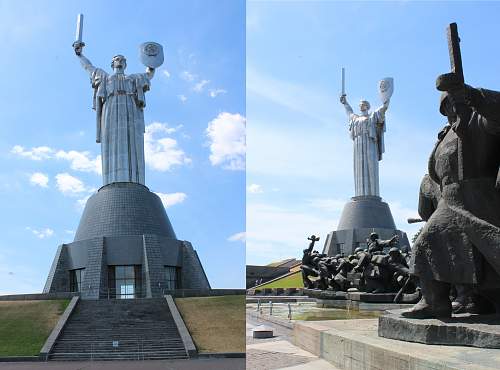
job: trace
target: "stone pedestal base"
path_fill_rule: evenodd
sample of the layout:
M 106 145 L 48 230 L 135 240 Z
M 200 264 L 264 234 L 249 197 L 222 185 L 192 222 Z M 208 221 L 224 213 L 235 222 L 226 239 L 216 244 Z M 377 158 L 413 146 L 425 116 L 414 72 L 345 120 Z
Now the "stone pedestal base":
M 113 298 L 124 294 L 116 283 L 115 266 L 133 266 L 134 272 L 133 297 L 162 297 L 165 291 L 173 289 L 211 289 L 200 259 L 189 241 L 178 240 L 159 197 L 144 186 L 136 183 L 114 183 L 102 187 L 88 199 L 73 242 L 59 245 L 43 293 L 78 291 L 82 299 Z M 80 282 L 75 284 L 74 274 L 76 269 L 80 274 Z
M 500 316 L 496 315 L 474 315 L 466 314 L 456 315 L 449 319 L 408 319 L 400 316 L 401 310 L 395 310 L 379 318 L 378 333 L 381 337 L 419 343 L 468 346 L 484 348 L 500 348 Z
M 395 224 L 388 204 L 382 201 L 381 197 L 369 196 L 362 196 L 358 197 L 354 197 L 344 206 L 337 229 L 329 233 L 325 241 L 323 252 L 331 256 L 338 254 L 350 255 L 357 247 L 367 248 L 366 240 L 372 232 L 376 232 L 381 239 L 389 239 L 394 235 L 398 235 L 400 239 L 399 243 L 399 247 L 410 246 L 406 233 L 397 229 Z

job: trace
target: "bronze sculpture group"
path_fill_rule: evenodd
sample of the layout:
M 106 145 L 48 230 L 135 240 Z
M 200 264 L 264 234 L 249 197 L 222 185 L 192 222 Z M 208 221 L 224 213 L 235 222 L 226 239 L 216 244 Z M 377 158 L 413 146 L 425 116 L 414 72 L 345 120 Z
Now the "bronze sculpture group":
M 376 233 L 372 233 L 367 240 L 368 249 L 356 248 L 351 255 L 346 256 L 339 254 L 335 256 L 328 256 L 313 250 L 314 243 L 320 239 L 314 235 L 308 238 L 311 242 L 308 248 L 304 250 L 302 262 L 302 271 L 303 281 L 306 288 L 323 290 L 342 291 L 354 290 L 372 293 L 395 293 L 401 291 L 403 287 L 409 292 L 414 292 L 416 287 L 410 275 L 408 263 L 409 255 L 395 246 L 399 243 L 397 235 L 388 240 L 381 240 Z

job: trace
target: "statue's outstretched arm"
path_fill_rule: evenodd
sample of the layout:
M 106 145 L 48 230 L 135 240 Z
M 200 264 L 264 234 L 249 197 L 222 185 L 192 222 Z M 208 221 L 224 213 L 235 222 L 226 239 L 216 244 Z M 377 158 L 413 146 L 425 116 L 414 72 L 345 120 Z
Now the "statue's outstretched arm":
M 466 99 L 468 105 L 477 111 L 483 118 L 483 123 L 488 132 L 496 135 L 500 134 L 500 92 L 479 88 L 474 88 L 467 86 L 467 91 L 468 95 Z
M 96 67 L 95 68 L 89 60 L 89 59 L 84 56 L 84 55 L 80 53 L 80 55 L 78 55 L 81 64 L 84 69 L 90 74 L 91 74 L 95 71 Z
M 388 100 L 390 99 L 386 100 L 383 104 L 378 110 L 380 113 L 385 114 L 385 113 L 387 110 L 389 106 L 390 100 Z
M 342 95 L 340 98 L 340 102 L 343 104 L 347 115 L 348 115 L 349 118 L 352 113 L 353 115 L 353 110 L 349 103 L 347 102 L 346 95 Z

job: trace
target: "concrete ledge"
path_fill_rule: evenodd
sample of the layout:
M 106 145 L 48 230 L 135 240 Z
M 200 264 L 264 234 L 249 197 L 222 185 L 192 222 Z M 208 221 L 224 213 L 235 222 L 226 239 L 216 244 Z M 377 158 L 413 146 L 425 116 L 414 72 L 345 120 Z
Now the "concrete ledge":
M 40 360 L 41 359 L 37 356 L 8 356 L 6 357 L 0 357 L 0 362 L 39 362 Z
M 166 290 L 163 295 L 169 295 L 176 298 L 193 297 L 221 296 L 230 295 L 245 295 L 247 290 L 243 289 L 186 289 L 177 289 L 173 290 Z
M 427 345 L 419 343 L 405 342 L 378 337 L 378 321 L 374 319 L 359 319 L 357 320 L 338 320 L 307 322 L 296 322 L 294 329 L 294 343 L 301 348 L 319 356 L 342 370 L 368 369 L 373 370 L 421 370 L 425 369 L 446 370 L 490 370 L 497 369 L 500 362 L 500 350 L 458 346 Z
M 56 325 L 47 339 L 40 352 L 39 356 L 41 360 L 48 360 L 48 356 L 52 349 L 56 341 L 64 327 L 71 314 L 78 303 L 79 297 L 75 295 L 71 300 L 64 312 L 59 319 Z
M 288 329 L 292 329 L 293 331 L 294 326 L 294 322 L 286 319 L 279 318 L 277 317 L 264 314 L 260 314 L 257 312 L 247 311 L 247 315 L 248 315 L 253 318 L 258 319 L 269 322 L 274 324 L 279 325 Z
M 243 352 L 222 352 L 220 353 L 199 353 L 198 356 L 200 358 L 245 358 L 247 353 Z
M 401 311 L 391 311 L 389 314 L 379 317 L 378 334 L 382 337 L 399 340 L 429 344 L 436 344 L 470 346 L 484 348 L 500 348 L 500 316 L 494 315 L 475 315 L 465 314 L 455 315 L 451 318 L 447 319 L 410 319 L 400 316 Z
M 35 300 L 51 300 L 66 299 L 70 299 L 80 294 L 76 292 L 65 292 L 63 293 L 42 293 L 24 294 L 8 295 L 4 295 L 0 296 L 0 301 L 14 301 Z
M 188 330 L 179 312 L 171 295 L 166 295 L 165 298 L 170 310 L 174 320 L 187 352 L 189 357 L 196 357 L 198 354 L 196 347 Z
M 313 298 L 311 298 L 304 296 L 250 296 L 252 297 L 246 296 L 246 303 L 256 303 L 261 300 L 261 303 L 265 303 L 271 301 L 274 303 L 285 303 L 308 302 L 313 302 L 317 301 Z

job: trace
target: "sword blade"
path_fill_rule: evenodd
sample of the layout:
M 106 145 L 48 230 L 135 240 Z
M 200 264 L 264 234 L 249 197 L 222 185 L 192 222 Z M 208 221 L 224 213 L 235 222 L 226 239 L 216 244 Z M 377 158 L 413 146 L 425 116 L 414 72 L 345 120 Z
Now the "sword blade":
M 80 42 L 82 41 L 83 23 L 83 14 L 78 14 L 77 19 L 76 34 L 75 39 L 76 37 L 76 42 Z
M 345 95 L 345 69 L 346 68 L 342 67 L 341 72 L 342 89 L 341 91 L 342 95 Z
M 462 63 L 460 47 L 460 41 L 458 33 L 457 25 L 456 23 L 452 23 L 448 25 L 447 31 L 448 45 L 449 51 L 451 71 L 454 72 L 461 82 L 463 83 L 464 79 Z

